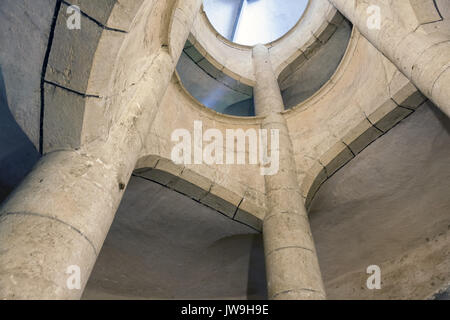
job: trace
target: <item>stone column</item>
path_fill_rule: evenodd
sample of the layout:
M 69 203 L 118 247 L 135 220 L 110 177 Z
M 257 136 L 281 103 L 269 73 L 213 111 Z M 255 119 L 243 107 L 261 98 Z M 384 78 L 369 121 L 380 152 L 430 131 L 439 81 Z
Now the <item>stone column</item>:
M 450 39 L 445 35 L 436 33 L 428 35 L 418 28 L 419 24 L 415 18 L 415 14 L 410 5 L 409 1 L 398 1 L 388 2 L 381 0 L 364 1 L 360 0 L 351 1 L 345 0 L 329 0 L 335 7 L 355 25 L 362 34 L 381 52 L 425 95 L 432 101 L 445 113 L 450 117 Z M 374 25 L 375 11 L 378 6 L 381 24 L 379 29 Z
M 112 128 L 107 141 L 97 141 L 83 147 L 79 150 L 53 152 L 44 156 L 32 172 L 10 197 L 0 209 L 0 299 L 76 299 L 80 298 L 113 219 L 130 177 L 140 153 L 151 122 L 173 74 L 177 59 L 181 55 L 182 45 L 186 40 L 195 17 L 200 7 L 201 0 L 181 1 L 176 27 L 172 28 L 172 34 L 177 37 L 170 48 L 164 47 L 152 58 L 153 62 L 139 86 L 133 99 L 126 107 L 126 112 Z M 76 276 L 79 269 L 81 278 L 81 288 L 76 290 Z
M 278 129 L 280 134 L 280 141 L 279 146 L 280 160 L 279 171 L 275 175 L 265 176 L 266 194 L 268 212 L 263 223 L 263 231 L 269 299 L 288 300 L 325 299 L 326 297 L 316 252 L 307 214 L 300 191 L 300 187 L 297 177 L 292 145 L 285 118 L 281 113 L 285 109 L 279 87 L 271 63 L 268 49 L 262 45 L 256 45 L 253 50 L 253 57 L 256 80 L 256 85 L 254 89 L 255 109 L 258 116 L 267 116 L 263 121 L 262 128 L 267 130 Z

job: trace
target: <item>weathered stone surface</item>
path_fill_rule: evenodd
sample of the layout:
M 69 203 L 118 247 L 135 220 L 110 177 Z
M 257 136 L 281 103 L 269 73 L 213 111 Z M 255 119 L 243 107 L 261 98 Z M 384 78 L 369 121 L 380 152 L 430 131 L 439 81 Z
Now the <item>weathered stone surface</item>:
M 130 177 L 144 148 L 142 136 L 154 119 L 154 114 L 166 91 L 176 66 L 165 48 L 161 48 L 158 38 L 151 38 L 145 44 L 159 46 L 158 50 L 145 57 L 156 62 L 146 69 L 146 76 L 134 84 L 137 88 L 132 100 L 122 107 L 123 111 L 117 117 L 109 129 L 107 140 L 98 139 L 75 150 L 54 152 L 43 158 L 38 165 L 17 190 L 0 209 L 2 235 L 2 254 L 6 254 L 6 258 L 0 260 L 0 270 L 1 296 L 7 298 L 47 297 L 63 299 L 80 297 L 82 292 L 70 293 L 62 286 L 60 274 L 51 268 L 60 268 L 63 260 L 65 264 L 74 257 L 87 279 L 105 239 Z M 60 98 L 63 103 L 67 100 L 61 97 L 69 93 L 84 98 L 92 61 L 102 29 L 98 24 L 83 16 L 82 30 L 68 30 L 65 25 L 65 9 L 67 5 L 63 3 L 57 22 L 54 41 L 55 49 L 51 52 L 45 80 L 70 89 L 56 92 L 56 87 L 50 88 L 54 108 Z M 15 287 L 11 283 L 10 256 L 19 264 L 11 273 L 18 279 L 23 279 L 31 275 L 36 282 Z M 47 262 L 45 266 L 37 264 L 31 252 L 37 248 Z M 175 171 L 170 163 L 160 160 L 155 170 Z M 76 239 L 58 229 L 62 224 L 65 229 L 73 229 L 80 237 Z M 37 217 L 58 223 L 34 223 Z M 139 55 L 139 52 L 129 52 L 125 50 L 121 55 L 131 54 Z M 143 90 L 144 85 L 150 84 L 151 91 Z M 72 113 L 73 108 L 65 108 L 63 112 Z M 137 32 L 141 39 L 147 35 Z M 8 220 L 11 215 L 20 219 Z M 19 230 L 18 236 L 11 229 Z M 151 29 L 144 19 L 145 27 Z M 160 20 L 152 21 L 158 26 Z M 25 245 L 16 246 L 16 241 Z M 62 241 L 54 241 L 61 236 Z M 140 105 L 146 102 L 145 109 Z M 30 227 L 35 224 L 39 229 Z M 78 124 L 74 130 L 79 130 Z
M 415 110 L 424 102 L 427 100 L 417 89 L 413 84 L 409 82 L 394 94 L 392 98 L 398 105 L 407 108 Z
M 307 14 L 298 28 L 263 52 L 255 49 L 254 61 L 257 68 L 253 74 L 251 49 L 226 43 L 214 34 L 200 38 L 203 18 L 195 20 L 194 31 L 210 64 L 233 77 L 228 83 L 246 91 L 239 83 L 252 84 L 257 80 L 255 94 L 259 117 L 248 119 L 222 116 L 205 109 L 186 94 L 176 81 L 170 82 L 176 61 L 193 23 L 199 1 L 182 2 L 185 11 L 172 8 L 171 3 L 158 0 L 145 2 L 145 8 L 136 14 L 141 1 L 122 3 L 111 0 L 100 0 L 96 3 L 78 0 L 85 14 L 110 28 L 113 15 L 129 34 L 106 29 L 83 14 L 81 31 L 65 28 L 67 4 L 63 3 L 58 19 L 44 87 L 44 136 L 45 151 L 80 148 L 76 151 L 57 152 L 45 157 L 33 173 L 0 210 L 6 218 L 0 222 L 0 245 L 7 264 L 16 256 L 18 262 L 13 272 L 26 288 L 25 280 L 30 274 L 38 280 L 22 295 L 69 298 L 74 296 L 58 288 L 61 278 L 49 267 L 43 267 L 27 256 L 36 247 L 44 253 L 42 257 L 59 269 L 62 262 L 75 256 L 88 274 L 102 244 L 129 178 L 138 161 L 136 175 L 159 182 L 255 229 L 260 229 L 264 216 L 269 280 L 271 298 L 325 298 L 303 200 L 308 207 L 321 184 L 382 134 L 389 130 L 426 100 L 413 84 L 406 83 L 395 67 L 376 48 L 380 49 L 422 92 L 448 113 L 450 73 L 448 66 L 448 40 L 443 33 L 431 32 L 435 26 L 418 27 L 415 20 L 432 22 L 437 11 L 416 1 L 396 3 L 385 12 L 391 18 L 402 12 L 416 11 L 417 17 L 410 15 L 384 20 L 382 32 L 367 31 L 359 19 L 368 5 L 362 1 L 353 7 L 340 0 L 332 0 L 369 39 L 370 43 L 355 30 L 345 57 L 330 81 L 307 101 L 290 111 L 285 111 L 276 80 L 279 66 L 288 67 L 287 62 L 301 65 L 322 42 L 328 41 L 340 18 L 331 4 L 325 0 L 311 2 L 311 10 L 323 9 L 316 19 Z M 171 148 L 170 134 L 177 128 L 191 129 L 192 122 L 202 120 L 207 128 L 216 128 L 223 132 L 230 128 L 281 130 L 280 171 L 274 177 L 261 177 L 258 166 L 193 165 L 177 166 L 169 160 Z M 20 297 L 21 293 L 13 292 L 8 275 L 0 278 L 0 288 L 5 286 L 7 297 Z M 80 235 L 80 239 L 64 233 L 62 225 Z M 166 34 L 173 13 L 173 34 Z M 0 258 L 0 272 L 7 268 Z M 89 245 L 93 248 L 94 257 L 87 253 Z M 21 230 L 28 230 L 29 242 Z M 60 246 L 50 239 L 61 239 Z M 14 239 L 24 247 L 14 246 Z M 293 265 L 306 270 L 300 273 Z M 435 4 L 442 9 L 442 0 Z M 134 21 L 133 29 L 126 28 Z M 22 91 L 30 88 L 27 82 Z M 43 286 L 42 292 L 35 286 Z
M 450 255 L 448 243 L 450 218 L 449 214 L 450 200 L 447 196 L 450 186 L 450 164 L 448 160 L 450 155 L 448 126 L 449 120 L 430 103 L 426 103 L 413 114 L 369 146 L 348 165 L 322 185 L 310 210 L 310 220 L 329 299 L 425 299 L 449 283 L 450 277 L 449 269 Z M 377 265 L 381 267 L 382 281 L 381 290 L 369 290 L 366 285 L 368 277 L 366 270 L 369 265 Z
M 93 19 L 102 24 L 106 26 L 109 18 L 114 7 L 119 1 L 115 0 L 98 0 L 94 1 L 88 0 L 68 0 L 67 2 L 71 4 L 79 7 L 81 11 Z
M 244 198 L 239 207 L 235 217 L 234 218 L 235 220 L 243 223 L 255 229 L 255 230 L 262 231 L 263 220 L 257 217 L 262 217 L 263 219 L 266 214 L 265 209 L 256 205 L 249 200 Z
M 87 92 L 89 78 L 93 60 L 103 30 L 99 25 L 82 15 L 81 20 L 82 26 L 80 30 L 75 29 L 71 30 L 67 28 L 67 20 L 69 16 L 67 13 L 67 5 L 63 4 L 59 13 L 54 33 L 53 43 L 45 76 L 46 80 L 78 92 L 83 93 Z
M 441 20 L 441 17 L 437 9 L 433 0 L 410 0 L 411 4 L 413 7 L 415 13 L 420 24 L 425 24 L 440 20 Z
M 353 154 L 357 155 L 380 136 L 382 135 L 382 132 L 376 128 L 365 118 L 359 125 L 351 130 L 347 135 L 343 137 L 343 142 L 352 150 Z
M 369 4 L 362 1 L 357 2 L 362 5 L 350 6 L 346 0 L 331 0 L 335 7 L 357 26 L 363 35 L 393 63 L 410 79 L 417 88 L 431 100 L 446 114 L 450 116 L 450 103 L 447 94 L 450 90 L 435 90 L 436 84 L 444 71 L 448 68 L 448 62 L 450 58 L 450 46 L 446 34 L 434 34 L 428 35 L 417 29 L 419 23 L 437 19 L 435 3 L 431 1 L 420 2 L 414 1 L 406 4 L 401 2 L 396 6 L 391 7 L 380 1 L 375 1 L 369 5 L 378 5 L 384 13 L 393 19 L 383 19 L 382 32 L 375 31 L 368 26 L 365 19 L 358 18 L 365 14 Z M 404 15 L 412 10 L 421 13 L 416 18 L 423 21 L 411 21 L 410 15 Z M 430 19 L 430 12 L 434 12 L 435 16 Z M 399 23 L 402 19 L 404 23 Z

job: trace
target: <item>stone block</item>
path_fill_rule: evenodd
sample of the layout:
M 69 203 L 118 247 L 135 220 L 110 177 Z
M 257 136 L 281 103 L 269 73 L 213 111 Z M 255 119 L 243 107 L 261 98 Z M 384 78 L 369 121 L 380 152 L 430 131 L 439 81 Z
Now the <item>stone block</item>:
M 161 184 L 165 186 L 173 185 L 178 179 L 183 169 L 183 167 L 175 165 L 174 163 L 169 160 L 165 159 L 159 159 L 156 164 L 154 168 L 143 168 L 140 170 L 135 170 L 135 174 L 139 176 Z M 154 159 L 150 159 L 149 165 L 153 164 Z
M 107 22 L 107 27 L 120 30 L 126 31 L 130 31 L 133 22 L 139 10 L 144 2 L 144 0 L 120 1 L 116 0 L 116 5 L 113 9 Z M 91 0 L 85 0 L 87 1 L 94 2 Z
M 168 186 L 173 189 L 189 197 L 198 201 L 205 196 L 208 192 L 212 184 L 212 182 L 193 171 L 186 168 L 181 174 L 178 179 L 171 181 Z
M 311 37 L 307 42 L 301 49 L 307 59 L 309 59 L 320 49 L 321 45 L 320 41 L 314 37 Z
M 380 130 L 384 132 L 388 131 L 406 117 L 413 112 L 408 109 L 401 107 L 397 106 L 397 104 L 392 100 L 390 99 L 386 102 L 367 118 Z
M 354 157 L 351 151 L 344 143 L 339 141 L 324 154 L 320 158 L 320 163 L 325 167 L 328 177 L 330 177 L 346 164 Z
M 245 224 L 259 231 L 262 231 L 262 225 L 263 223 L 260 217 L 264 218 L 266 214 L 265 209 L 258 206 L 249 200 L 244 198 L 240 205 L 234 218 L 235 220 Z
M 434 1 L 432 0 L 410 0 L 412 6 L 416 14 L 416 16 L 420 24 L 425 24 L 441 20 L 441 17 L 437 9 Z
M 405 85 L 394 94 L 392 98 L 398 105 L 407 108 L 415 110 L 428 99 L 419 91 L 417 89 L 411 82 L 409 82 Z
M 372 125 L 366 118 L 361 123 L 351 130 L 344 136 L 342 140 L 352 151 L 356 155 L 358 154 L 374 141 L 380 137 L 383 133 Z
M 67 10 L 67 5 L 63 3 L 57 20 L 52 47 L 45 76 L 46 80 L 78 92 L 83 94 L 87 92 L 88 83 L 91 72 L 92 64 L 103 29 L 97 24 L 83 15 L 81 17 L 81 30 L 71 30 L 67 28 L 67 20 L 69 16 L 66 12 Z
M 175 164 L 175 163 L 168 159 L 161 158 L 158 162 L 154 168 L 171 174 L 177 177 L 180 176 L 184 168 L 183 166 Z
M 221 71 L 219 70 L 212 64 L 206 59 L 204 59 L 199 62 L 198 61 L 198 66 L 211 76 L 216 79 L 220 77 L 221 73 Z
M 200 54 L 200 53 L 194 46 L 190 46 L 192 47 L 186 48 L 185 47 L 184 51 L 193 61 L 197 63 L 198 62 L 204 58 L 204 56 Z

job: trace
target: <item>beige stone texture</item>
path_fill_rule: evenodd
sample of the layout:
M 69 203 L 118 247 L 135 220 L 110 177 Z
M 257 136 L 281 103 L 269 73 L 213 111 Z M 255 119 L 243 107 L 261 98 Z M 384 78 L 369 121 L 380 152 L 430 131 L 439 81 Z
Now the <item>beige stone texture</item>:
M 336 172 L 354 157 L 350 149 L 342 142 L 338 142 L 331 148 L 319 159 L 321 164 L 325 167 L 328 177 L 332 176 Z
M 402 120 L 412 113 L 412 110 L 398 106 L 393 100 L 389 100 L 368 117 L 369 121 L 378 129 L 384 132 L 388 131 L 394 126 Z
M 365 38 L 361 37 L 358 31 L 354 30 L 347 52 L 338 69 L 329 81 L 315 94 L 310 98 L 293 108 L 284 112 L 292 141 L 298 178 L 302 186 L 302 194 L 308 207 L 321 184 L 379 137 L 408 115 L 425 101 L 414 85 L 397 70 L 395 66 L 374 48 Z M 376 124 L 381 124 L 379 129 Z
M 265 251 L 268 294 L 269 299 L 325 299 L 325 294 L 319 266 L 307 215 L 298 181 L 291 139 L 286 121 L 281 113 L 283 109 L 283 102 L 270 57 L 269 49 L 265 46 L 259 45 L 253 49 L 254 70 L 256 81 L 256 86 L 254 90 L 256 114 L 266 116 L 261 125 L 262 129 L 274 129 L 279 131 L 280 139 L 278 148 L 280 153 L 279 164 L 279 171 L 273 175 L 265 176 L 267 212 L 263 222 L 264 251 Z
M 433 1 L 398 1 L 392 6 L 388 5 L 382 1 L 374 1 L 370 3 L 363 1 L 356 1 L 355 6 L 344 0 L 331 0 L 335 7 L 349 19 L 373 45 L 389 59 L 419 90 L 439 107 L 445 114 L 450 115 L 450 103 L 448 97 L 449 90 L 442 89 L 449 85 L 445 75 L 449 71 L 450 50 L 449 36 L 444 33 L 435 32 L 427 34 L 418 28 L 423 24 L 442 19 Z M 365 14 L 370 4 L 379 6 L 385 17 L 382 21 L 381 30 L 368 26 Z

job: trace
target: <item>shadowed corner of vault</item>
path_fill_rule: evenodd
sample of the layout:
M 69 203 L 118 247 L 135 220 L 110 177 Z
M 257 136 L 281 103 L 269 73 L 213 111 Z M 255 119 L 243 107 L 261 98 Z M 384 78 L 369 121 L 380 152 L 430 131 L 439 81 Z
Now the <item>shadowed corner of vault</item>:
M 14 119 L 9 107 L 5 81 L 1 64 L 0 67 L 0 205 L 12 191 L 23 179 L 31 170 L 35 163 L 39 160 L 40 156 L 33 144 Z
M 250 252 L 250 256 L 248 272 L 247 295 L 248 300 L 267 300 L 268 298 L 266 275 L 265 259 L 263 243 L 263 239 L 261 234 L 254 234 L 253 237 L 252 244 Z

